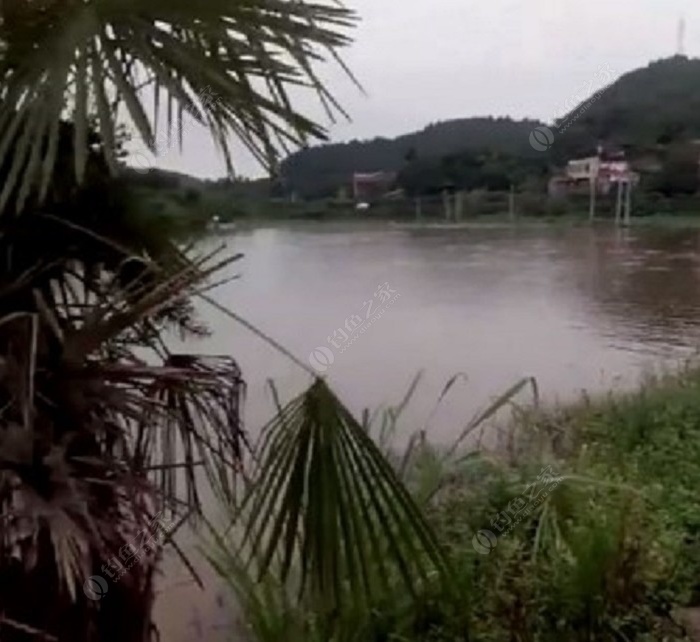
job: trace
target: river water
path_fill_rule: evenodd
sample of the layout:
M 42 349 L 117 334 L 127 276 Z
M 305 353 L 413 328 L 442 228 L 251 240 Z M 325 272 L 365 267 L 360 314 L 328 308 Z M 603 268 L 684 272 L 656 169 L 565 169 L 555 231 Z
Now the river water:
M 210 293 L 295 354 L 305 364 L 320 367 L 342 399 L 356 412 L 398 402 L 418 372 L 424 373 L 404 419 L 399 441 L 423 426 L 447 379 L 460 372 L 466 375 L 431 419 L 428 432 L 433 440 L 446 443 L 456 436 L 472 414 L 525 375 L 536 377 L 542 396 L 549 401 L 573 399 L 584 389 L 592 393 L 631 386 L 648 370 L 672 365 L 695 354 L 700 341 L 700 233 L 688 230 L 539 227 L 399 228 L 381 225 L 303 225 L 256 228 L 205 240 L 204 250 L 225 244 L 225 251 L 244 254 L 227 272 L 236 278 Z M 213 332 L 209 338 L 187 346 L 188 351 L 236 356 L 248 382 L 246 424 L 253 435 L 274 411 L 267 381 L 273 379 L 283 398 L 290 398 L 310 382 L 310 376 L 299 365 L 203 302 L 200 313 Z M 223 639 L 228 625 L 213 592 L 200 594 L 188 583 L 183 574 L 169 573 L 159 602 L 163 639 L 170 642 L 198 639 Z M 373 322 L 352 340 L 353 326 L 366 321 L 369 306 Z

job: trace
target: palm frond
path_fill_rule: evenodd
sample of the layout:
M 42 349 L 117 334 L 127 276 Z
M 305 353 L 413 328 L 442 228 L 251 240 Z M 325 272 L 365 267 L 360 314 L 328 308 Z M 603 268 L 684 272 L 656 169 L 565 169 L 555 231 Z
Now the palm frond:
M 253 575 L 263 579 L 270 572 L 284 584 L 292 585 L 301 599 L 308 599 L 326 614 L 349 605 L 366 605 L 386 591 L 393 578 L 413 594 L 420 582 L 435 572 L 448 575 L 445 558 L 431 530 L 410 496 L 362 425 L 358 423 L 322 380 L 316 380 L 308 390 L 286 406 L 264 431 L 259 452 L 259 464 L 254 472 L 240 511 L 242 527 L 239 549 Z
M 233 359 L 226 357 L 201 357 L 192 355 L 174 354 L 158 367 L 137 364 L 105 365 L 88 373 L 92 381 L 100 377 L 106 386 L 99 393 L 113 400 L 114 423 L 122 427 L 124 434 L 129 436 L 125 462 L 134 475 L 151 476 L 162 497 L 172 507 L 183 503 L 196 514 L 201 510 L 199 471 L 205 476 L 211 489 L 224 501 L 233 502 L 236 492 L 236 479 L 240 470 L 246 443 L 241 418 L 241 408 L 245 387 L 240 370 Z
M 348 32 L 355 20 L 352 12 L 329 0 L 314 3 L 301 0 L 210 0 L 201 4 L 185 0 L 91 0 L 47 0 L 40 2 L 4 2 L 0 7 L 0 159 L 14 146 L 14 153 L 0 197 L 0 212 L 14 198 L 20 207 L 34 187 L 46 193 L 56 160 L 59 123 L 68 111 L 74 123 L 75 173 L 82 179 L 86 163 L 87 132 L 92 121 L 104 148 L 107 163 L 114 171 L 118 163 L 117 124 L 120 117 L 131 122 L 145 145 L 154 153 L 159 111 L 165 100 L 168 136 L 175 132 L 181 139 L 184 114 L 207 127 L 232 171 L 229 137 L 238 137 L 261 162 L 273 167 L 280 150 L 305 144 L 309 137 L 324 137 L 324 129 L 291 107 L 289 92 L 292 88 L 311 88 L 333 112 L 340 109 L 314 72 L 314 65 L 328 56 L 337 59 L 337 50 L 350 43 Z M 156 94 L 152 102 L 147 92 Z

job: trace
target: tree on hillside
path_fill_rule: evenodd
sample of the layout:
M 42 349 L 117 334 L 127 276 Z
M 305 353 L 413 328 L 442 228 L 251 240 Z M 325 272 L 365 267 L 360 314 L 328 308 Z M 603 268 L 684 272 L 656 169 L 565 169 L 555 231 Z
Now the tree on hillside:
M 427 162 L 438 162 L 443 158 L 488 150 L 497 153 L 529 158 L 536 153 L 529 145 L 529 135 L 534 127 L 543 124 L 536 121 L 489 117 L 485 118 L 469 118 L 432 124 L 421 131 L 391 139 L 383 138 L 326 145 L 305 149 L 288 157 L 281 165 L 281 171 L 291 188 L 309 199 L 334 193 L 339 186 L 347 183 L 353 172 L 403 171 L 407 169 L 411 171 Z
M 589 97 L 559 120 L 560 124 L 571 123 L 565 132 L 557 141 L 551 150 L 561 149 L 572 155 L 577 155 L 583 150 L 594 150 L 599 142 L 634 149 L 685 141 L 700 137 L 700 60 L 676 56 L 650 63 L 647 67 L 636 69 L 623 75 L 612 84 Z
M 399 173 L 398 183 L 408 194 L 415 195 L 440 193 L 446 184 L 452 185 L 457 189 L 470 191 L 480 189 L 495 191 L 506 191 L 513 185 L 521 185 L 530 177 L 539 177 L 548 170 L 548 159 L 546 155 L 529 158 L 484 149 L 476 151 L 467 151 L 436 158 L 419 159 L 409 164 Z
M 666 150 L 661 172 L 654 176 L 649 186 L 650 190 L 659 192 L 669 197 L 695 194 L 700 187 L 700 150 L 697 145 L 683 144 L 677 144 L 671 146 Z

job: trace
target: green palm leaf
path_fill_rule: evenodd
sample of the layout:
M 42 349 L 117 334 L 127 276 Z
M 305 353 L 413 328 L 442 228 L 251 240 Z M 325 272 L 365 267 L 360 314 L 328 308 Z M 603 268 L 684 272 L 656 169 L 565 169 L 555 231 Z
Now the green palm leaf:
M 387 591 L 392 579 L 402 582 L 410 593 L 415 593 L 420 582 L 433 572 L 446 573 L 447 568 L 441 548 L 419 510 L 371 438 L 322 380 L 316 380 L 310 389 L 287 405 L 264 431 L 259 450 L 259 458 L 241 512 L 240 550 L 253 574 L 261 578 L 273 571 L 283 583 L 291 584 L 302 599 L 308 599 L 326 614 L 353 604 L 367 605 Z
M 350 43 L 346 32 L 354 23 L 353 13 L 330 0 L 311 3 L 303 0 L 208 0 L 203 4 L 186 0 L 45 0 L 38 2 L 9 2 L 0 6 L 0 159 L 13 145 L 15 152 L 0 198 L 0 211 L 13 199 L 20 205 L 32 188 L 40 182 L 45 193 L 56 159 L 56 147 L 46 143 L 54 138 L 58 122 L 69 112 L 75 123 L 76 176 L 84 176 L 87 122 L 93 116 L 111 168 L 117 168 L 116 126 L 122 105 L 144 143 L 153 151 L 159 106 L 165 98 L 170 132 L 175 124 L 181 136 L 183 112 L 208 128 L 231 169 L 230 136 L 237 136 L 260 160 L 272 167 L 279 152 L 289 145 L 303 145 L 309 137 L 324 137 L 322 128 L 292 108 L 288 93 L 292 87 L 305 87 L 315 91 L 327 108 L 340 109 L 315 74 L 313 65 L 327 55 L 337 59 L 337 49 Z M 173 106 L 178 116 L 173 123 Z

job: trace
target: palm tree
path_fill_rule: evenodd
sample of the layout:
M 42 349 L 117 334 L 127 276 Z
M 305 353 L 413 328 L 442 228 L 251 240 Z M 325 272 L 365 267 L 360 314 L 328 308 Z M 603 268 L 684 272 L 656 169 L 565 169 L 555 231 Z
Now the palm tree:
M 340 110 L 313 67 L 348 43 L 354 14 L 330 1 L 280 0 L 38 0 L 0 3 L 0 262 L 0 624 L 2 640 L 141 641 L 151 634 L 152 581 L 160 549 L 133 544 L 165 512 L 176 523 L 201 513 L 201 473 L 222 500 L 234 507 L 246 443 L 239 416 L 244 380 L 233 358 L 172 354 L 165 341 L 166 332 L 202 333 L 191 299 L 202 294 L 212 273 L 239 258 L 196 254 L 149 234 L 130 216 L 128 189 L 119 177 L 124 155 L 119 125 L 128 122 L 153 152 L 158 130 L 182 132 L 184 115 L 208 127 L 231 170 L 230 138 L 237 137 L 270 168 L 287 148 L 324 135 L 323 129 L 293 108 L 289 92 L 312 89 L 331 114 Z M 285 581 L 294 551 L 315 595 L 323 595 L 325 612 L 332 612 L 347 595 L 339 589 L 324 596 L 328 582 L 367 582 L 369 567 L 385 555 L 396 561 L 410 587 L 414 573 L 425 574 L 424 558 L 440 564 L 440 555 L 429 529 L 371 442 L 321 381 L 281 413 L 243 497 L 242 516 L 254 501 L 259 509 L 249 528 L 265 546 L 265 558 L 256 568 L 260 577 L 270 572 L 280 551 Z M 322 512 L 330 494 L 307 492 L 312 481 L 322 480 L 348 512 Z M 108 597 L 92 601 L 89 578 L 95 574 L 109 581 Z M 333 553 L 332 541 L 338 535 L 346 553 Z M 375 501 L 370 511 L 358 510 L 364 500 Z M 369 532 L 375 538 L 369 548 L 360 542 Z M 284 445 L 284 461 L 270 444 Z M 129 564 L 129 572 L 119 581 L 116 577 Z

